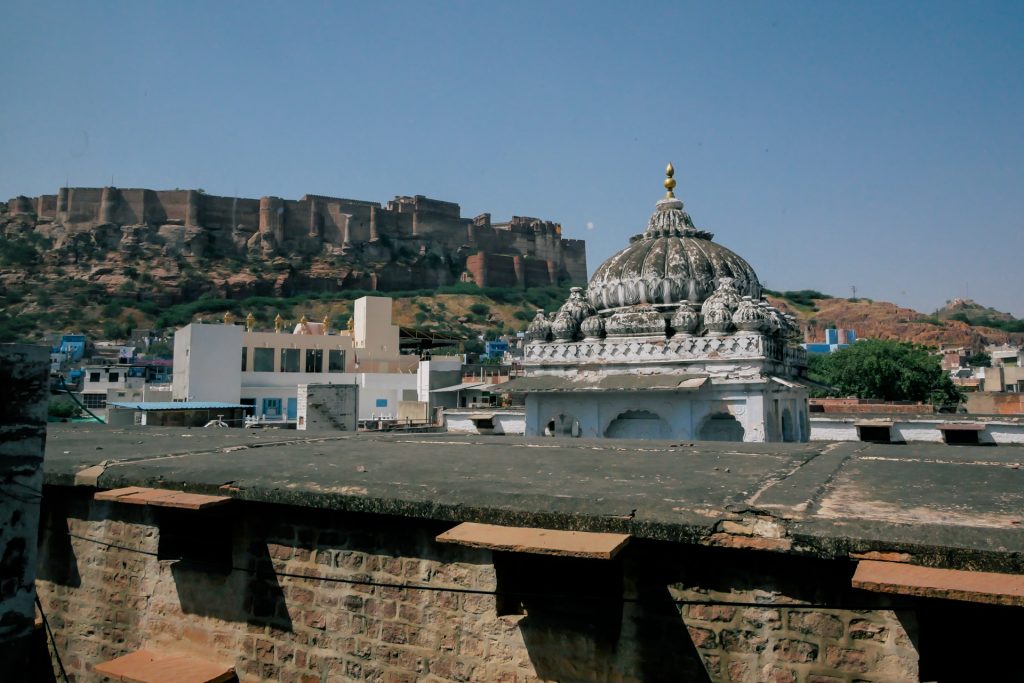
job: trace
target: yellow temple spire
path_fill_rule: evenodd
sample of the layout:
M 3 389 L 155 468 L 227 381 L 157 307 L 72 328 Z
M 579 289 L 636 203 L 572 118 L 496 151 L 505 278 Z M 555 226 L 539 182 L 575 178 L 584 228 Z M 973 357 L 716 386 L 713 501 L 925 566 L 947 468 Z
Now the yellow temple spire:
M 223 317 L 223 321 L 225 325 L 233 325 L 235 321 L 235 317 L 230 311 L 226 311 Z
M 254 325 L 256 320 L 251 310 L 246 317 L 245 322 L 246 326 L 246 330 L 250 332 L 253 331 Z
M 323 330 L 323 334 L 326 335 L 330 332 L 330 324 L 329 317 L 326 313 L 322 320 Z
M 666 173 L 666 178 L 663 184 L 667 191 L 665 199 L 669 199 L 676 198 L 673 191 L 677 184 L 674 178 L 674 168 L 671 162 L 666 167 L 665 175 Z
M 275 331 L 279 333 L 283 329 L 284 320 L 280 314 L 278 313 L 274 319 Z

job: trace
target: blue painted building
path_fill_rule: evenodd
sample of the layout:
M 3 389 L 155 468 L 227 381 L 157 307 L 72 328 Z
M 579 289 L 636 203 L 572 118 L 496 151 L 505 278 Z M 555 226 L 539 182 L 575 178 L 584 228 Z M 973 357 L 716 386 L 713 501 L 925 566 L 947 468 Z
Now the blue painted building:
M 509 349 L 509 343 L 504 340 L 495 340 L 485 342 L 485 348 L 484 353 L 488 358 L 501 360 Z
M 851 345 L 856 342 L 857 337 L 855 331 L 851 329 L 842 329 L 830 328 L 825 331 L 825 339 L 824 343 L 819 342 L 802 344 L 803 348 L 809 353 L 830 353 L 847 348 Z

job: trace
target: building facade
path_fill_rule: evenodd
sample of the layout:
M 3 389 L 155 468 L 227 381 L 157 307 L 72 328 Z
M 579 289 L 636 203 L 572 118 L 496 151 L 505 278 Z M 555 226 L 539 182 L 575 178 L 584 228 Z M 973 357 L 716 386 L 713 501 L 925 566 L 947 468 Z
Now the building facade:
M 175 350 L 173 396 L 178 401 L 215 401 L 246 404 L 256 419 L 275 422 L 296 422 L 298 417 L 298 386 L 310 384 L 355 384 L 359 386 L 359 420 L 397 415 L 398 401 L 417 399 L 417 357 L 399 354 L 399 329 L 391 321 L 391 298 L 363 297 L 355 302 L 352 329 L 333 333 L 322 323 L 300 321 L 289 335 L 280 324 L 275 331 L 261 331 L 234 324 L 209 324 L 191 323 L 175 333 Z

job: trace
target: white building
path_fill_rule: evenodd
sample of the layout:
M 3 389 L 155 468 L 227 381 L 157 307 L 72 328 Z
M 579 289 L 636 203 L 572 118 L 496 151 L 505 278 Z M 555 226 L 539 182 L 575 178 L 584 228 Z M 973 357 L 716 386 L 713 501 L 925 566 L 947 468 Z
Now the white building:
M 323 323 L 300 321 L 290 334 L 283 332 L 279 323 L 277 331 L 254 331 L 250 319 L 246 327 L 233 324 L 189 324 L 175 333 L 173 396 L 175 401 L 215 401 L 251 405 L 255 416 L 270 421 L 296 421 L 299 384 L 356 384 L 359 388 L 359 420 L 396 416 L 399 401 L 417 400 L 417 357 L 399 354 L 399 329 L 391 321 L 391 298 L 363 297 L 355 302 L 352 329 L 332 334 Z
M 726 441 L 807 441 L 809 437 L 807 390 L 802 381 L 806 366 L 806 352 L 793 344 L 800 335 L 793 320 L 761 301 L 761 286 L 751 266 L 732 251 L 712 241 L 713 234 L 696 228 L 672 191 L 675 185 L 670 165 L 665 185 L 670 192 L 658 204 L 645 232 L 632 238 L 629 246 L 607 260 L 595 272 L 585 293 L 577 287 L 556 314 L 547 318 L 541 310 L 528 329 L 524 363 L 525 376 L 503 385 L 508 391 L 526 394 L 526 435 L 719 440 Z

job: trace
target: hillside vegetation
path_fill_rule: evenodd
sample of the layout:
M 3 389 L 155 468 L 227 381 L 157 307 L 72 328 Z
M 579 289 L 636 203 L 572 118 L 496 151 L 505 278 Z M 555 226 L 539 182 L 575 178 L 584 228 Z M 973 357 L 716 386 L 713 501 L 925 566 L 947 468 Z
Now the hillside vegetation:
M 116 254 L 97 254 L 70 266 L 51 263 L 47 240 L 12 223 L 0 237 L 0 341 L 39 341 L 52 332 L 83 332 L 96 339 L 125 340 L 133 328 L 176 328 L 194 320 L 219 321 L 228 310 L 239 320 L 252 311 L 260 327 L 271 327 L 278 313 L 291 325 L 304 315 L 313 322 L 327 317 L 335 329 L 346 326 L 354 299 L 369 293 L 395 298 L 394 319 L 399 325 L 471 338 L 517 332 L 526 328 L 537 308 L 554 311 L 568 295 L 568 285 L 528 289 L 479 288 L 469 282 L 433 289 L 382 293 L 353 290 L 326 292 L 303 289 L 311 271 L 329 278 L 331 264 L 294 257 L 247 265 L 235 260 L 182 256 L 127 261 Z M 776 306 L 797 316 L 809 341 L 822 341 L 826 327 L 854 328 L 859 337 L 906 341 L 929 346 L 963 346 L 977 351 L 991 343 L 1024 343 L 1024 322 L 970 301 L 956 300 L 931 316 L 886 302 L 832 297 L 814 290 L 767 292 L 769 300 Z

